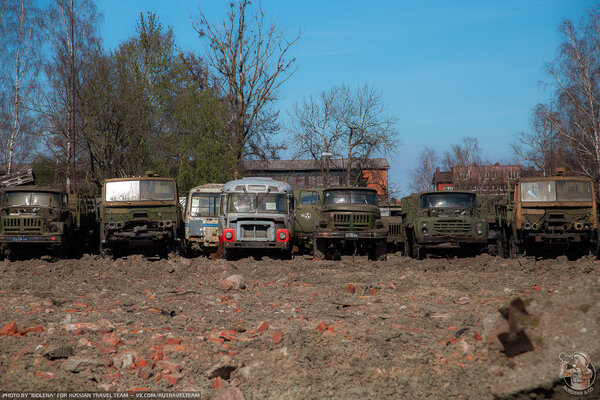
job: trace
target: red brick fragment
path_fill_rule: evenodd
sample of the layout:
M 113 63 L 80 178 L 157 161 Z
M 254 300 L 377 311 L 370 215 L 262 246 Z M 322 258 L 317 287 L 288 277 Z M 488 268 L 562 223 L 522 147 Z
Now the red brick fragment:
M 181 339 L 179 338 L 167 338 L 166 340 L 166 344 L 169 345 L 177 345 L 181 344 Z
M 264 320 L 257 330 L 258 333 L 261 333 L 267 330 L 268 330 L 269 324 L 269 322 Z
M 150 368 L 145 367 L 143 368 L 138 369 L 137 374 L 138 377 L 145 380 L 151 378 L 153 374 Z
M 171 375 L 166 375 L 162 377 L 173 386 L 176 386 L 178 382 L 179 378 L 175 376 Z
M 323 322 L 322 322 L 315 328 L 318 330 L 322 332 L 326 330 L 327 329 L 327 325 Z
M 117 346 L 121 344 L 122 342 L 119 336 L 114 333 L 107 333 L 109 334 L 104 334 L 101 339 L 101 342 L 110 346 Z
M 212 383 L 212 388 L 216 390 L 225 386 L 225 382 L 222 378 L 218 377 L 214 379 Z
M 482 333 L 476 332 L 473 337 L 474 339 L 479 341 L 483 340 L 483 338 L 481 334 Z
M 11 336 L 12 335 L 17 335 L 19 332 L 16 323 L 12 321 L 8 323 L 0 330 L 0 336 L 3 335 Z
M 377 293 L 377 289 L 373 288 L 371 288 L 370 293 L 371 296 L 373 296 Z
M 275 344 L 276 344 L 280 343 L 283 339 L 283 334 L 282 332 L 278 330 L 273 334 L 272 339 L 274 343 Z
M 179 366 L 175 364 L 168 361 L 162 360 L 160 360 L 156 362 L 157 369 L 158 368 L 159 368 L 163 374 L 173 374 L 179 372 L 180 368 Z
M 352 284 L 348 284 L 347 288 L 347 292 L 350 294 L 354 294 L 356 289 Z

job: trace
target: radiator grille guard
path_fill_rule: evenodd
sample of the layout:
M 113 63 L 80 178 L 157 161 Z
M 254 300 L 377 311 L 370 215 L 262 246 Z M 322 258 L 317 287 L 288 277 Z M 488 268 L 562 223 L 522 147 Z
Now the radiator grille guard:
M 373 224 L 373 215 L 364 213 L 343 213 L 337 213 L 332 215 L 332 222 L 335 229 L 342 230 L 368 230 L 372 228 Z
M 462 234 L 469 233 L 472 228 L 470 222 L 460 221 L 454 221 L 448 220 L 450 221 L 438 221 L 433 223 L 433 230 L 439 233 L 444 234 Z
M 36 217 L 3 217 L 2 220 L 2 226 L 4 234 L 19 233 L 40 233 L 44 232 L 44 218 Z

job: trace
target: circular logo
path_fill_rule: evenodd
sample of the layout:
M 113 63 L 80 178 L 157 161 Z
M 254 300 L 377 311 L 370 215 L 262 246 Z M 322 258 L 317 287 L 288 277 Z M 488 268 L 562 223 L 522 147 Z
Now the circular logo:
M 573 394 L 586 394 L 590 392 L 596 376 L 595 369 L 588 354 L 584 352 L 576 352 L 571 355 L 567 355 L 566 353 L 560 353 L 559 358 L 561 360 L 558 375 L 566 383 L 564 389 Z

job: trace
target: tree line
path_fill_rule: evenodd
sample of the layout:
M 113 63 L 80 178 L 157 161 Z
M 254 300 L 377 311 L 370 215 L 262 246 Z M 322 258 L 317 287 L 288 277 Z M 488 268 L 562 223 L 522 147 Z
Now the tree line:
M 380 94 L 368 84 L 351 87 L 339 84 L 326 93 L 327 101 L 317 102 L 312 97 L 296 105 L 290 113 L 290 125 L 281 126 L 276 102 L 282 86 L 298 67 L 290 51 L 301 35 L 290 35 L 286 28 L 267 21 L 263 9 L 249 0 L 238 0 L 228 3 L 222 21 L 210 21 L 199 6 L 192 24 L 198 36 L 199 51 L 185 52 L 179 48 L 172 28 L 161 24 L 159 16 L 152 12 L 142 13 L 137 21 L 135 35 L 112 49 L 105 49 L 98 31 L 103 18 L 93 0 L 51 0 L 43 10 L 35 0 L 0 0 L 0 59 L 5 60 L 0 67 L 0 162 L 9 174 L 21 163 L 32 162 L 39 182 L 64 185 L 69 191 L 97 192 L 105 178 L 139 175 L 148 171 L 175 177 L 183 190 L 207 182 L 224 182 L 242 173 L 243 159 L 276 159 L 288 145 L 276 135 L 287 132 L 295 156 L 309 156 L 321 163 L 324 153 L 341 154 L 354 169 L 364 165 L 370 157 L 393 151 L 397 140 L 395 117 L 388 115 Z M 327 122 L 316 130 L 309 128 L 318 113 L 326 113 Z

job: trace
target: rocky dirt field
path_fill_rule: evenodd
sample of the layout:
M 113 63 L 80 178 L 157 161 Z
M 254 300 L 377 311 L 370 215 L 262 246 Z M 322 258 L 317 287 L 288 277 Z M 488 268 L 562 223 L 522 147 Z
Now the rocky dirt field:
M 236 261 L 179 258 L 152 261 L 137 255 L 110 261 L 91 256 L 52 263 L 38 260 L 0 262 L 0 392 L 194 392 L 207 399 L 399 399 L 504 399 L 572 398 L 558 377 L 559 354 L 585 350 L 600 369 L 600 262 L 589 258 L 568 262 L 566 258 L 506 260 L 485 255 L 472 258 L 433 258 L 419 261 L 392 254 L 383 262 L 373 262 L 361 257 L 345 257 L 339 262 L 297 257 L 290 261 L 248 258 Z M 579 398 L 600 398 L 600 383 L 596 382 L 594 392 Z

